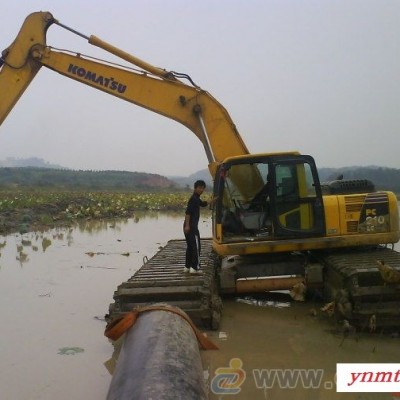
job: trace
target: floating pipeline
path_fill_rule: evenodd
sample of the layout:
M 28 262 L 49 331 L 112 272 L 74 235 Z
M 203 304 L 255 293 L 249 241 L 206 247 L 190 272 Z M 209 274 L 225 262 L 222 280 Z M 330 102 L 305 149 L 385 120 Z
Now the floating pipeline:
M 182 310 L 163 304 L 159 304 L 134 310 L 114 322 L 108 324 L 105 335 L 116 340 L 122 333 L 126 332 L 106 400 L 156 399 L 161 397 L 166 400 L 179 398 L 188 399 L 208 399 L 203 377 L 203 372 L 198 343 L 209 349 L 218 349 L 215 345 L 202 335 Z

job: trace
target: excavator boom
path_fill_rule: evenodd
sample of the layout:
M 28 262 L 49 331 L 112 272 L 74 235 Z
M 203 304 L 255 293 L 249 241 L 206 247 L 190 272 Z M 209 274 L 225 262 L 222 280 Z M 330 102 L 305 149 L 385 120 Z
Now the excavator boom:
M 43 65 L 65 76 L 150 110 L 181 123 L 193 132 L 203 144 L 212 170 L 214 164 L 222 162 L 225 158 L 249 153 L 226 109 L 206 91 L 196 86 L 186 84 L 176 78 L 175 74 L 153 66 L 93 36 L 88 37 L 80 34 L 92 44 L 117 56 L 144 70 L 140 71 L 127 67 L 121 67 L 73 53 L 54 50 L 46 44 L 46 32 L 51 24 L 56 23 L 64 27 L 50 13 L 38 12 L 27 17 L 16 39 L 10 47 L 4 51 L 2 57 L 3 65 L 0 71 L 0 90 L 2 97 L 0 108 L 0 125 Z
M 0 65 L 2 66 L 0 72 L 0 89 L 2 100 L 0 103 L 0 126 L 19 99 L 31 82 L 41 67 L 40 63 L 30 57 L 31 46 L 38 43 L 45 43 L 47 29 L 54 21 L 53 16 L 49 13 L 34 13 L 27 17 L 18 35 L 12 44 L 6 49 L 2 53 Z

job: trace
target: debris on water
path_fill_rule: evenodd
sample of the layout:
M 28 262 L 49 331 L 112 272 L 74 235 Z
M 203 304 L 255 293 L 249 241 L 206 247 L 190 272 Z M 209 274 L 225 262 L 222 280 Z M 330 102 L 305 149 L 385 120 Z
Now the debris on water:
M 394 284 L 399 284 L 400 282 L 400 271 L 385 263 L 384 260 L 377 260 L 377 265 L 380 272 L 382 278 L 385 283 Z
M 305 285 L 303 282 L 300 282 L 295 285 L 294 285 L 290 291 L 290 296 L 291 296 L 293 300 L 297 301 L 301 301 L 301 302 L 305 301 L 306 286 Z
M 90 257 L 94 257 L 94 255 L 103 255 L 106 253 L 100 252 L 88 252 L 84 253 L 86 254 Z
M 351 319 L 352 313 L 352 303 L 350 302 L 349 295 L 348 291 L 345 289 L 341 289 L 337 291 L 334 302 L 335 302 L 335 310 L 340 317 L 343 318 L 347 319 Z
M 309 314 L 314 317 L 318 316 L 317 315 L 317 310 L 314 308 L 313 308 L 309 310 Z
M 375 332 L 376 330 L 376 315 L 374 314 L 370 317 L 369 322 L 369 329 L 371 333 Z
M 324 305 L 324 306 L 319 309 L 322 311 L 327 313 L 329 317 L 333 316 L 335 311 L 335 302 L 331 302 Z
M 275 300 L 256 299 L 256 298 L 249 296 L 245 296 L 247 297 L 240 297 L 236 299 L 237 302 L 252 305 L 264 307 L 285 308 L 290 307 L 290 302 L 287 302 Z
M 339 346 L 340 348 L 343 344 L 345 339 L 351 334 L 351 335 L 355 335 L 356 333 L 356 329 L 350 324 L 348 320 L 344 320 L 343 319 L 341 328 L 342 334 L 342 340 Z
M 118 253 L 113 253 L 95 252 L 87 252 L 84 254 L 86 254 L 90 257 L 94 257 L 96 255 L 119 255 L 126 256 L 124 257 L 130 256 L 130 252 Z
M 39 297 L 50 297 L 53 295 L 51 294 L 53 293 L 49 292 L 44 294 L 39 294 Z
M 354 329 L 350 324 L 348 320 L 343 320 L 342 325 L 342 329 L 344 334 L 348 334 L 350 332 Z
M 218 338 L 221 340 L 227 340 L 228 336 L 226 332 L 224 332 L 220 331 L 219 334 Z
M 76 354 L 84 352 L 84 349 L 79 347 L 62 347 L 64 348 L 60 348 L 58 352 L 59 355 L 76 355 Z

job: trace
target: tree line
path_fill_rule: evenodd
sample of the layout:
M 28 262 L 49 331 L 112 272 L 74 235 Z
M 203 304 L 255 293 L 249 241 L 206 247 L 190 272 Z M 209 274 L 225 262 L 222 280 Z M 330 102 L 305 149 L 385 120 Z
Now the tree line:
M 21 167 L 13 168 L 5 167 L 0 169 L 0 189 L 51 189 L 68 190 L 115 191 L 120 192 L 125 191 L 150 191 L 177 190 L 178 186 L 176 183 L 160 175 L 141 172 L 115 171 L 94 171 L 57 169 L 53 169 L 30 167 Z
M 64 190 L 119 191 L 172 191 L 179 190 L 183 187 L 191 187 L 195 179 L 204 179 L 211 182 L 210 175 L 206 169 L 190 176 L 184 182 L 182 177 L 168 178 L 160 175 L 141 172 L 117 171 L 96 171 L 57 169 L 34 167 L 0 167 L 0 189 L 57 189 Z M 388 190 L 400 195 L 400 169 L 381 167 L 347 167 L 343 168 L 319 168 L 320 181 L 325 182 L 335 180 L 341 175 L 346 179 L 367 179 L 373 182 L 377 190 Z

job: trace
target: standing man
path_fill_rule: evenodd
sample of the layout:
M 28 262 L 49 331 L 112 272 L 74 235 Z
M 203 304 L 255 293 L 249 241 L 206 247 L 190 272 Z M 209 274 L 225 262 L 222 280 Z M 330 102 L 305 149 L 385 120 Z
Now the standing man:
M 197 273 L 199 272 L 200 264 L 200 252 L 201 248 L 200 241 L 200 236 L 198 228 L 198 224 L 200 215 L 200 207 L 204 207 L 208 205 L 207 201 L 203 201 L 199 198 L 206 188 L 206 183 L 202 180 L 197 180 L 194 184 L 194 191 L 188 202 L 185 214 L 185 220 L 183 229 L 187 245 L 184 272 Z

